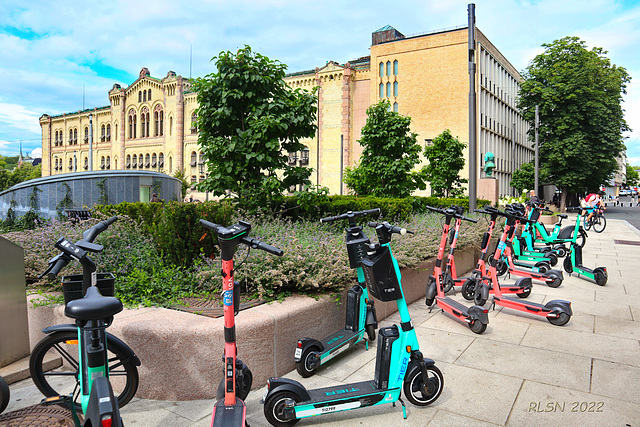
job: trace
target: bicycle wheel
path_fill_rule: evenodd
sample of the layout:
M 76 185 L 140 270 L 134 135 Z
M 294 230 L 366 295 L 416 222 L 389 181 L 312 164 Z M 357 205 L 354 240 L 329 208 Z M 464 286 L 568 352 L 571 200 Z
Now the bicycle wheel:
M 79 402 L 80 386 L 78 378 L 78 339 L 76 331 L 58 331 L 48 335 L 36 345 L 30 357 L 29 366 L 31 376 L 36 386 L 46 397 L 73 394 L 74 403 L 78 406 Z M 138 387 L 139 380 L 137 368 L 133 362 L 127 358 L 125 350 L 115 341 L 107 342 L 108 350 L 109 378 L 115 395 L 117 395 L 119 407 L 123 407 L 133 398 Z M 47 365 L 53 364 L 58 366 L 50 370 Z
M 593 219 L 590 220 L 586 214 L 583 218 L 583 228 L 587 231 L 589 231 L 591 228 L 593 221 Z
M 593 226 L 593 230 L 598 233 L 601 233 L 606 227 L 606 219 L 604 216 L 600 215 L 595 220 Z

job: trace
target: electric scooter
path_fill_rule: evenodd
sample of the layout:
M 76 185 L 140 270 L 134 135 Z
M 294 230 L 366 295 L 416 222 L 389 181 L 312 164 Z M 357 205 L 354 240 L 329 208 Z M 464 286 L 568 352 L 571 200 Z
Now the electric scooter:
M 563 264 L 564 270 L 571 275 L 574 271 L 579 277 L 585 277 L 593 281 L 600 286 L 604 286 L 608 280 L 608 275 L 606 267 L 597 267 L 593 270 L 582 265 L 582 248 L 575 239 L 578 233 L 574 232 L 569 253 L 565 258 Z M 580 215 L 579 213 L 576 219 L 575 229 L 577 230 L 580 226 Z M 580 210 L 583 208 L 567 208 L 567 210 Z
M 406 409 L 400 396 L 402 391 L 410 402 L 419 406 L 429 405 L 438 399 L 443 389 L 444 383 L 443 375 L 431 359 L 425 359 L 419 349 L 417 337 L 402 290 L 400 270 L 389 246 L 392 234 L 405 234 L 407 230 L 385 223 L 368 223 L 375 228 L 379 242 L 370 246 L 367 256 L 361 262 L 367 286 L 372 296 L 382 301 L 396 301 L 401 320 L 401 324 L 379 329 L 374 380 L 309 390 L 297 381 L 284 378 L 270 378 L 267 383 L 267 390 L 263 398 L 265 416 L 269 423 L 277 427 L 292 426 L 302 418 L 388 403 L 402 402 L 403 415 L 406 420 Z
M 425 297 L 425 304 L 433 309 L 436 306 L 448 313 L 468 324 L 469 328 L 475 333 L 480 334 L 485 331 L 488 323 L 488 310 L 478 306 L 467 307 L 449 297 L 445 296 L 444 289 L 442 269 L 442 264 L 443 256 L 449 232 L 451 220 L 454 218 L 458 221 L 464 220 L 472 222 L 477 222 L 477 220 L 460 215 L 457 210 L 452 208 L 442 209 L 426 206 L 430 210 L 444 215 L 445 217 L 437 258 L 435 264 L 434 274 L 429 277 Z M 457 230 L 453 237 L 452 242 L 457 239 Z
M 552 300 L 544 305 L 529 301 L 519 300 L 509 297 L 503 295 L 501 287 L 495 278 L 497 260 L 501 258 L 501 253 L 506 246 L 506 241 L 507 233 L 503 232 L 492 261 L 489 268 L 491 273 L 490 276 L 494 279 L 491 288 L 485 280 L 479 286 L 475 286 L 475 303 L 479 305 L 484 305 L 488 298 L 490 290 L 494 294 L 492 303 L 494 308 L 496 304 L 504 307 L 522 311 L 531 314 L 535 314 L 546 318 L 551 324 L 559 326 L 565 325 L 570 319 L 572 315 L 571 302 L 562 300 Z M 507 218 L 505 228 L 507 230 L 515 225 L 515 214 L 507 210 L 498 214 Z M 531 287 L 531 277 L 518 278 L 518 282 L 527 282 Z
M 369 297 L 360 261 L 365 257 L 370 241 L 360 226 L 356 224 L 355 219 L 363 216 L 380 214 L 380 208 L 370 210 L 351 212 L 332 217 L 322 218 L 320 222 L 327 223 L 347 219 L 349 225 L 346 229 L 346 242 L 350 265 L 351 269 L 356 269 L 358 284 L 352 287 L 347 293 L 346 319 L 344 328 L 321 340 L 306 337 L 298 340 L 294 356 L 297 372 L 304 378 L 311 377 L 319 366 L 326 363 L 342 352 L 354 346 L 364 339 L 364 333 L 366 329 L 369 341 L 375 340 L 375 331 L 377 327 L 377 322 L 374 302 Z M 368 350 L 368 341 L 365 342 Z
M 551 233 L 548 232 L 544 226 L 538 220 L 543 209 L 531 203 L 526 203 L 530 210 L 528 218 L 537 222 L 526 225 L 522 235 L 526 243 L 526 247 L 530 250 L 538 250 L 547 251 L 552 247 L 559 257 L 565 257 L 568 251 L 565 245 L 571 241 L 574 233 L 574 227 L 570 226 L 562 227 L 562 220 L 567 218 L 567 214 L 559 214 L 560 221 L 556 223 Z M 586 242 L 587 235 L 583 228 L 579 228 L 576 242 L 580 241 L 579 245 L 583 248 Z M 547 246 L 543 248 L 539 248 L 535 246 L 535 242 L 542 242 Z M 544 210 L 551 212 L 549 209 Z
M 496 263 L 497 268 L 496 273 L 500 276 L 508 272 L 511 275 L 530 278 L 544 283 L 553 288 L 559 287 L 563 281 L 563 274 L 561 270 L 557 270 L 547 269 L 546 264 L 543 269 L 539 265 L 526 269 L 517 267 L 513 260 L 511 244 L 515 236 L 515 232 L 520 221 L 530 223 L 536 222 L 520 216 L 518 211 L 508 208 L 507 211 L 511 217 L 507 217 L 507 223 L 512 220 L 511 224 L 505 224 L 504 236 L 506 233 L 505 246 L 500 252 L 501 256 Z M 488 259 L 492 263 L 492 256 Z
M 217 401 L 212 414 L 211 427 L 246 426 L 246 407 L 244 401 L 250 390 L 252 382 L 252 375 L 249 369 L 237 356 L 235 325 L 235 315 L 239 312 L 240 298 L 240 284 L 234 281 L 234 262 L 233 258 L 238 245 L 243 244 L 251 248 L 263 250 L 277 256 L 282 256 L 282 250 L 248 236 L 252 225 L 243 221 L 229 227 L 225 227 L 200 219 L 200 224 L 216 233 L 221 250 L 223 286 L 224 322 L 224 335 L 225 343 L 223 360 L 224 364 L 224 377 L 217 391 Z
M 449 242 L 450 248 L 445 268 L 442 276 L 443 290 L 445 294 L 451 290 L 455 286 L 461 287 L 463 285 L 465 278 L 458 278 L 455 262 L 455 252 L 457 245 L 458 236 L 462 221 L 462 219 L 456 216 L 454 228 L 449 233 Z M 464 208 L 455 205 L 451 205 L 450 208 L 455 210 L 459 215 L 463 215 L 464 211 Z

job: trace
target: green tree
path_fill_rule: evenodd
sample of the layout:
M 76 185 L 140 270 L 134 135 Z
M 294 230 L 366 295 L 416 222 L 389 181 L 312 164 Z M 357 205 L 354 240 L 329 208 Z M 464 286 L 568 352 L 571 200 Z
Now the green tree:
M 640 175 L 636 169 L 632 166 L 630 166 L 627 162 L 626 167 L 626 184 L 629 186 L 637 186 L 640 182 Z
M 509 185 L 517 190 L 519 195 L 525 189 L 529 190 L 534 189 L 535 183 L 535 169 L 534 160 L 530 161 L 531 162 L 521 164 L 520 168 L 514 171 Z M 543 168 L 539 168 L 539 182 L 544 182 L 548 181 L 548 172 Z
M 0 157 L 0 170 L 2 170 L 6 168 L 6 162 L 3 156 L 1 154 Z
M 184 169 L 177 169 L 173 176 L 181 181 L 181 194 L 183 200 L 185 198 L 190 184 L 189 183 L 186 176 L 185 171 Z
M 567 193 L 572 192 L 582 192 L 596 189 L 611 177 L 617 168 L 616 159 L 624 149 L 621 133 L 629 129 L 623 116 L 624 112 L 621 106 L 622 98 L 630 78 L 625 69 L 614 65 L 605 57 L 606 51 L 597 47 L 588 50 L 583 41 L 576 37 L 566 37 L 544 45 L 545 52 L 535 57 L 523 74 L 524 80 L 519 94 L 518 105 L 525 119 L 531 123 L 529 134 L 533 140 L 535 107 L 539 105 L 540 122 L 539 133 L 542 144 L 540 148 L 540 162 L 548 173 L 549 180 L 561 189 L 561 209 L 565 209 Z
M 460 178 L 459 174 L 465 164 L 465 160 L 463 156 L 463 150 L 466 145 L 453 136 L 450 131 L 447 129 L 434 139 L 431 145 L 425 147 L 425 156 L 430 163 L 425 167 L 426 180 L 430 183 L 433 195 L 441 197 L 452 197 L 461 196 L 463 192 L 462 184 L 468 182 L 466 178 Z
M 235 196 L 252 208 L 260 207 L 272 200 L 282 197 L 282 192 L 293 185 L 308 184 L 311 168 L 288 165 L 288 153 L 301 151 L 305 146 L 299 140 L 312 137 L 315 133 L 316 107 L 316 95 L 300 89 L 290 90 L 284 81 L 286 66 L 278 61 L 273 61 L 246 46 L 236 53 L 222 52 L 214 59 L 217 71 L 195 81 L 192 87 L 196 90 L 199 104 L 197 124 L 199 131 L 198 141 L 208 168 L 208 177 L 197 187 L 202 191 L 209 191 L 218 196 Z
M 420 162 L 419 154 L 422 150 L 416 139 L 417 134 L 410 131 L 410 125 L 411 119 L 390 110 L 390 105 L 388 101 L 384 100 L 367 108 L 367 121 L 361 132 L 361 138 L 359 142 L 363 149 L 359 165 L 345 170 L 344 179 L 345 185 L 359 195 L 371 195 L 379 197 L 407 197 L 416 189 L 422 189 L 426 188 L 422 173 L 411 170 Z

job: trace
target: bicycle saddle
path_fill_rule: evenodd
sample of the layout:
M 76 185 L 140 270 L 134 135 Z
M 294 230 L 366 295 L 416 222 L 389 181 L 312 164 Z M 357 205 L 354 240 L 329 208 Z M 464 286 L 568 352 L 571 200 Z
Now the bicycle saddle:
M 84 321 L 93 320 L 100 320 L 108 318 L 123 310 L 123 306 L 120 300 L 114 297 L 105 297 L 101 295 L 97 287 L 91 285 L 87 290 L 83 298 L 71 301 L 65 306 L 65 315 L 71 318 Z

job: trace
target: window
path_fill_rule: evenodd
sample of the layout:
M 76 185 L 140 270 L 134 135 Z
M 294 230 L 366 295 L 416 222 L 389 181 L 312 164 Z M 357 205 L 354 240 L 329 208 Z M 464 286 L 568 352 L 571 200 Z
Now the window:
M 106 129 L 106 141 L 110 141 L 111 139 L 111 125 L 109 124 L 107 124 Z
M 308 165 L 309 163 L 309 149 L 306 147 L 305 146 L 301 152 L 300 165 L 303 166 Z
M 192 151 L 191 156 L 190 166 L 193 167 L 195 167 L 197 162 L 197 153 L 194 151 Z
M 83 168 L 86 170 L 88 170 L 88 157 L 85 157 L 84 160 L 84 164 Z
M 139 98 L 138 102 L 142 102 L 142 93 L 143 92 L 139 91 Z
M 381 78 L 384 77 L 384 63 L 382 62 L 380 62 L 379 67 L 379 75 Z
M 173 117 L 170 117 L 169 128 L 169 133 L 170 137 L 172 135 L 173 121 Z
M 148 89 L 148 93 L 147 98 L 150 102 L 151 100 L 151 89 Z
M 126 166 L 125 164 L 126 169 L 130 169 L 131 167 L 131 155 L 127 155 L 126 158 Z
M 143 91 L 143 101 L 145 101 L 146 103 L 147 99 L 147 91 L 145 91 L 147 90 Z
M 138 168 L 143 168 L 144 162 L 144 158 L 142 153 L 140 153 L 138 157 Z
M 398 104 L 396 101 L 393 105 L 393 111 L 397 113 L 398 111 Z
M 391 75 L 391 63 L 392 62 L 388 61 L 386 63 L 386 75 L 389 76 Z
M 73 170 L 73 159 L 71 158 L 69 158 L 69 165 L 68 169 L 71 170 Z
M 159 162 L 158 166 L 159 168 L 163 168 L 164 166 L 164 155 L 165 154 L 161 153 L 159 155 Z
M 385 84 L 381 83 L 379 85 L 379 97 L 382 98 L 384 97 L 384 85 Z
M 106 126 L 103 124 L 101 127 L 101 142 L 105 142 L 106 140 Z
M 157 156 L 155 152 L 152 155 L 151 163 L 151 167 L 154 168 L 157 166 Z
M 150 155 L 147 153 L 145 157 L 145 161 L 144 166 L 145 168 L 149 168 L 150 166 Z
M 77 128 L 75 128 L 74 131 L 74 139 L 73 137 L 74 141 L 74 145 L 77 145 Z
M 399 65 L 397 60 L 394 60 L 393 65 L 393 75 L 396 76 L 398 75 L 398 65 Z
M 111 161 L 110 156 L 107 156 L 106 159 L 106 169 L 108 170 L 110 169 Z
M 134 169 L 137 168 L 137 156 L 134 154 L 132 158 L 132 166 Z
M 101 158 L 101 162 L 100 167 L 101 169 L 105 169 L 106 166 L 105 157 L 106 156 L 102 156 Z
M 146 123 L 144 111 L 141 115 L 141 136 L 143 139 L 146 135 L 145 136 Z
M 159 105 L 155 107 L 154 116 L 154 136 L 162 136 L 163 134 L 163 112 L 160 105 Z
M 191 116 L 191 134 L 193 134 L 197 133 L 197 128 L 196 124 L 197 116 L 195 112 L 193 112 Z
M 397 81 L 393 83 L 393 96 L 396 97 L 398 96 L 398 83 Z
M 132 139 L 136 138 L 137 117 L 133 108 L 129 112 L 128 118 L 129 134 L 129 138 Z
M 149 137 L 150 135 L 149 131 L 150 127 L 150 117 L 148 108 L 146 106 L 142 108 L 141 115 L 141 137 Z
M 288 156 L 288 164 L 291 165 L 295 165 L 297 161 L 297 152 L 290 152 Z
M 387 97 L 391 97 L 391 83 L 389 82 L 387 82 L 386 87 L 386 95 Z
M 115 139 L 117 142 L 118 138 L 118 125 L 116 122 L 115 127 Z

